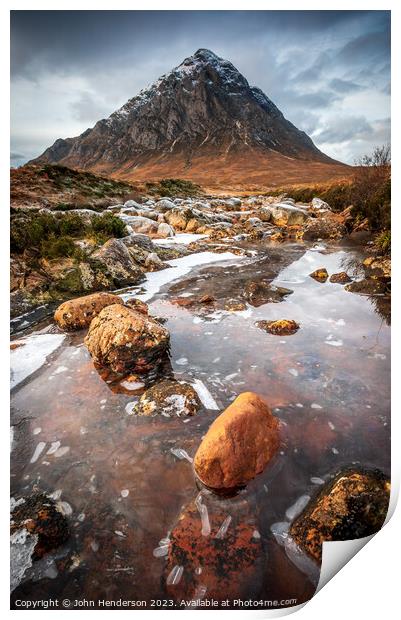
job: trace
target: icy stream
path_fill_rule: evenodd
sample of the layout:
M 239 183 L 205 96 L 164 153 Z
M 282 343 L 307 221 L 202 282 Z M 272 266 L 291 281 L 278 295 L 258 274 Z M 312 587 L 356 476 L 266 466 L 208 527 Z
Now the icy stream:
M 148 274 L 145 284 L 132 290 L 132 294 L 149 303 L 151 313 L 164 318 L 171 335 L 170 365 L 176 379 L 192 382 L 202 401 L 202 409 L 193 418 L 163 417 L 143 418 L 132 415 L 132 407 L 144 389 L 139 382 L 132 391 L 128 382 L 107 382 L 95 369 L 83 342 L 84 332 L 64 335 L 48 320 L 31 327 L 16 338 L 23 345 L 12 350 L 12 496 L 26 496 L 35 489 L 57 495 L 70 521 L 72 534 L 65 548 L 48 555 L 44 567 L 27 566 L 13 597 L 30 601 L 45 598 L 98 598 L 143 600 L 162 599 L 187 582 L 189 573 L 197 575 L 199 585 L 192 594 L 194 598 L 206 596 L 202 578 L 208 570 L 204 564 L 166 566 L 171 534 L 179 517 L 194 500 L 194 515 L 202 519 L 202 544 L 228 545 L 239 521 L 251 529 L 253 543 L 260 551 L 257 580 L 266 599 L 279 599 L 289 594 L 305 601 L 313 592 L 316 584 L 298 557 L 291 559 L 281 543 L 289 521 L 299 513 L 315 490 L 341 466 L 357 462 L 389 471 L 389 399 L 390 329 L 380 312 L 380 300 L 349 293 L 339 284 L 321 284 L 308 276 L 314 269 L 325 266 L 330 274 L 344 269 L 344 261 L 360 256 L 357 247 L 282 244 L 279 248 L 265 244 L 253 258 L 205 252 L 169 262 L 171 268 Z M 219 500 L 197 487 L 191 461 L 201 440 L 213 419 L 241 392 L 250 390 L 262 394 L 280 420 L 283 440 L 278 460 L 235 498 Z M 225 310 L 224 300 L 240 294 L 245 280 L 268 276 L 274 284 L 294 290 L 282 302 L 253 306 L 248 303 L 240 312 Z M 255 326 L 256 320 L 294 319 L 302 326 L 295 335 L 283 337 L 269 335 Z M 211 292 L 221 305 L 179 306 L 173 299 L 200 296 Z M 245 594 L 254 595 L 252 588 L 244 584 Z M 286 589 L 283 593 L 282 573 L 286 574 Z M 233 566 L 233 584 L 237 577 Z

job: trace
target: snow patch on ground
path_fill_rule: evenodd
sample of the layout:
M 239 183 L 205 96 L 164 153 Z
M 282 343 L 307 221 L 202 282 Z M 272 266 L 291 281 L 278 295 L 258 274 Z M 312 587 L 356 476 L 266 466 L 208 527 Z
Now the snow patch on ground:
M 20 341 L 23 345 L 11 351 L 10 374 L 11 389 L 15 387 L 44 365 L 48 356 L 54 352 L 62 343 L 65 338 L 64 334 L 41 334 L 30 336 Z
M 207 237 L 209 235 L 203 234 L 180 233 L 182 234 L 177 234 L 172 237 L 165 238 L 161 239 L 154 239 L 152 240 L 154 244 L 159 245 L 182 244 L 187 245 L 191 243 Z

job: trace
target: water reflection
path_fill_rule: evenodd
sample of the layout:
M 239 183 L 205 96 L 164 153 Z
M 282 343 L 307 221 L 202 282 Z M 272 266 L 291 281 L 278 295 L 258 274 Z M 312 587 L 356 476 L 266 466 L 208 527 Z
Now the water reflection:
M 131 415 L 133 405 L 144 388 L 136 384 L 137 377 L 116 377 L 95 368 L 83 343 L 83 332 L 69 336 L 44 365 L 13 392 L 12 495 L 27 495 L 34 490 L 55 493 L 71 505 L 73 534 L 62 554 L 53 554 L 52 573 L 35 582 L 33 572 L 27 572 L 25 582 L 16 589 L 13 598 L 34 600 L 53 597 L 145 599 L 188 596 L 194 598 L 203 596 L 262 595 L 267 599 L 310 598 L 315 587 L 310 578 L 293 564 L 272 534 L 271 525 L 285 520 L 286 511 L 302 496 L 313 494 L 316 484 L 341 466 L 356 462 L 390 471 L 389 370 L 390 333 L 368 298 L 345 291 L 341 285 L 316 283 L 308 274 L 322 266 L 331 274 L 342 269 L 344 260 L 359 258 L 358 250 L 332 247 L 319 248 L 288 244 L 272 249 L 241 266 L 202 267 L 160 290 L 150 304 L 151 313 L 164 318 L 171 335 L 171 350 L 163 371 L 166 376 L 194 383 L 201 380 L 218 408 L 223 409 L 242 391 L 256 391 L 266 398 L 282 426 L 282 447 L 274 470 L 267 469 L 233 499 L 216 498 L 202 489 L 202 501 L 207 507 L 212 533 L 203 537 L 201 513 L 194 502 L 199 492 L 190 461 L 176 457 L 172 450 L 184 450 L 191 459 L 218 410 L 204 407 L 192 418 L 139 417 Z M 248 280 L 258 278 L 295 291 L 278 303 L 268 303 L 239 312 L 224 311 L 224 301 L 237 296 Z M 276 320 L 284 317 L 296 320 L 302 327 L 294 335 L 283 337 L 263 333 L 254 325 L 257 320 Z M 178 306 L 169 302 L 170 296 L 207 294 L 214 295 L 222 307 Z M 164 539 L 175 541 L 160 558 L 153 555 Z M 231 519 L 224 537 L 215 538 L 228 515 Z M 44 445 L 37 459 L 31 462 L 39 443 Z

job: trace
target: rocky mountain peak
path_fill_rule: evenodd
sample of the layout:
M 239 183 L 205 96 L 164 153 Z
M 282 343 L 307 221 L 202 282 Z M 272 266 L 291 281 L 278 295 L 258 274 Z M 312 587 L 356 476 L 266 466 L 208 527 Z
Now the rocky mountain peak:
M 88 129 L 78 137 L 65 140 L 59 139 L 36 160 L 67 165 L 128 178 L 156 178 L 162 175 L 179 176 L 199 181 L 198 174 L 192 174 L 201 160 L 203 168 L 216 169 L 216 164 L 226 165 L 230 157 L 242 158 L 256 152 L 257 159 L 279 155 L 291 159 L 334 163 L 319 151 L 308 136 L 289 122 L 260 88 L 250 86 L 246 79 L 231 62 L 220 57 L 208 49 L 200 48 L 177 66 L 140 92 L 107 118 L 98 121 L 92 129 Z

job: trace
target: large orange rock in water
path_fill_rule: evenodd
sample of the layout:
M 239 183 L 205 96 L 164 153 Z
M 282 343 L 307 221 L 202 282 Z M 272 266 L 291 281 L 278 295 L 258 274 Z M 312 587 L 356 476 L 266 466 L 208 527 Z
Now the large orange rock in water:
M 61 304 L 57 309 L 54 315 L 54 319 L 62 329 L 72 330 L 85 328 L 89 326 L 93 318 L 98 315 L 103 308 L 112 304 L 122 304 L 124 303 L 119 296 L 105 292 L 100 292 L 70 300 Z
M 85 339 L 85 343 L 94 361 L 103 366 L 110 368 L 113 372 L 120 373 L 132 372 L 139 373 L 148 372 L 158 364 L 169 343 L 169 332 L 152 318 L 129 307 L 114 304 L 104 308 L 92 322 Z
M 194 463 L 196 473 L 201 481 L 208 487 L 216 489 L 227 489 L 242 486 L 263 470 L 275 454 L 279 446 L 278 420 L 273 416 L 268 406 L 256 393 L 246 392 L 237 397 L 233 403 L 212 423 L 195 456 Z

